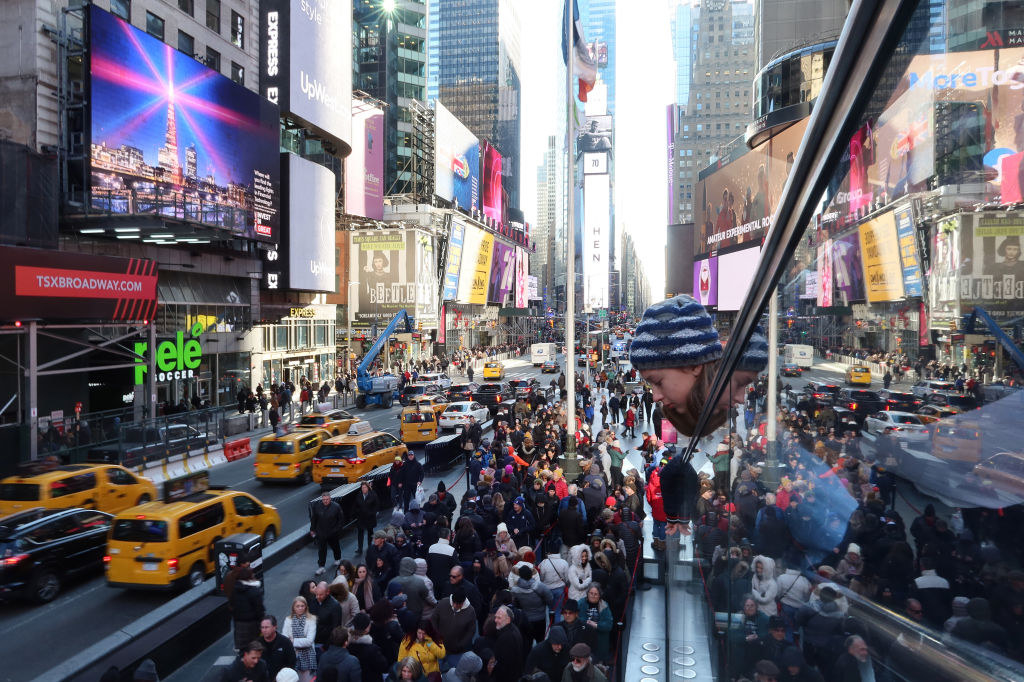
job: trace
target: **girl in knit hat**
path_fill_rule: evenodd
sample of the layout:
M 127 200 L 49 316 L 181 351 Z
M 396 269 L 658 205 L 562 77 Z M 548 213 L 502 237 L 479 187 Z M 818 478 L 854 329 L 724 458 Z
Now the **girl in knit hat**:
M 721 340 L 710 316 L 699 302 L 687 295 L 681 295 L 653 305 L 645 311 L 631 346 L 630 361 L 652 388 L 654 400 L 661 403 L 664 416 L 684 435 L 693 436 L 699 416 L 705 404 L 723 352 Z M 729 407 L 744 403 L 744 387 L 753 382 L 768 363 L 768 341 L 759 333 L 754 333 L 706 428 L 706 434 L 713 431 L 727 422 Z

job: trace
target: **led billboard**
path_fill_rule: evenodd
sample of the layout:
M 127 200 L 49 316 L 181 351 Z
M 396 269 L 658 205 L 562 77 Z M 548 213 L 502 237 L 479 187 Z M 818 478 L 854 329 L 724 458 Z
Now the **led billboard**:
M 508 294 L 513 290 L 515 274 L 515 246 L 496 239 L 493 244 L 492 259 L 487 296 L 488 302 L 503 304 Z
M 494 235 L 478 228 L 467 224 L 465 228 L 465 232 L 459 278 L 457 302 L 467 304 L 487 304 L 494 239 Z
M 90 10 L 90 170 L 92 207 L 105 212 L 166 217 L 228 229 L 235 236 L 267 241 L 278 241 L 280 199 L 279 112 L 274 105 L 186 55 L 91 4 Z
M 487 216 L 499 222 L 503 221 L 502 172 L 502 158 L 498 150 L 486 141 L 482 145 L 483 164 L 482 169 L 482 212 Z
M 583 294 L 584 310 L 595 310 L 608 308 L 609 288 L 609 255 L 610 211 L 610 175 L 584 175 L 583 218 L 583 278 L 584 290 Z
M 577 155 L 582 154 L 603 152 L 607 153 L 613 150 L 613 120 L 610 114 L 587 116 L 586 120 L 577 134 Z
M 286 157 L 285 185 L 287 189 L 287 204 L 285 226 L 289 289 L 335 293 L 335 192 L 336 178 L 334 172 L 323 166 L 290 153 Z
M 435 194 L 469 211 L 475 210 L 479 206 L 480 184 L 480 144 L 478 138 L 447 109 L 439 102 L 435 102 Z
M 801 121 L 752 150 L 747 150 L 737 156 L 724 159 L 715 167 L 701 171 L 695 191 L 694 212 L 695 226 L 695 254 L 699 255 L 745 243 L 760 244 L 771 223 L 773 214 L 806 127 L 806 121 Z
M 516 249 L 516 259 L 514 287 L 514 306 L 517 308 L 523 308 L 528 307 L 528 255 L 525 249 L 518 247 Z
M 383 218 L 384 173 L 385 121 L 384 113 L 378 109 L 372 108 L 355 113 L 352 120 L 352 152 L 345 160 L 345 213 L 378 220 Z
M 346 0 L 261 0 L 260 91 L 267 99 L 280 105 L 281 110 L 318 133 L 341 143 L 340 155 L 347 153 L 352 137 L 352 54 L 348 37 L 352 31 L 352 1 Z
M 442 294 L 442 301 L 452 301 L 457 298 L 460 278 L 460 271 L 463 258 L 463 251 L 467 227 L 464 223 L 453 216 L 448 242 L 447 253 Z
M 726 254 L 721 254 L 718 258 L 718 310 L 723 311 L 738 311 L 743 307 L 759 261 L 760 251 L 759 247 L 752 247 Z
M 893 212 L 889 211 L 858 226 L 864 269 L 867 300 L 872 303 L 902 300 L 904 296 L 903 273 Z
M 693 265 L 693 296 L 703 305 L 707 307 L 713 307 L 718 305 L 718 257 L 711 257 L 698 260 Z
M 847 306 L 854 302 L 862 302 L 865 298 L 865 290 L 864 271 L 861 254 L 861 247 L 858 234 L 855 232 L 832 240 L 833 248 L 832 254 L 833 288 L 834 303 L 838 305 Z
M 439 306 L 437 280 L 437 243 L 434 237 L 427 232 L 416 230 L 410 230 L 406 232 L 414 242 L 416 259 L 415 272 L 415 318 L 417 325 L 423 328 L 435 328 L 438 323 Z
M 815 297 L 817 307 L 833 307 L 833 243 L 831 239 L 827 239 L 817 247 L 817 273 Z

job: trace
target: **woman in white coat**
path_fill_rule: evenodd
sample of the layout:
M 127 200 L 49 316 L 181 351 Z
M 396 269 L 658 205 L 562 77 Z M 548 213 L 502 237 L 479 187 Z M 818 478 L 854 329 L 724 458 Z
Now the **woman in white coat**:
M 585 596 L 588 588 L 592 581 L 592 571 L 590 565 L 590 552 L 588 546 L 584 544 L 580 544 L 571 548 L 568 573 L 568 598 L 576 602 Z
M 309 613 L 306 599 L 298 595 L 292 602 L 290 614 L 284 619 L 281 632 L 290 639 L 295 650 L 296 658 L 295 669 L 298 673 L 300 682 L 310 682 L 317 669 L 317 658 L 314 644 L 316 633 L 316 616 Z
M 757 605 L 758 610 L 770 617 L 778 615 L 777 599 L 779 592 L 778 584 L 775 577 L 775 561 L 769 557 L 759 555 L 754 557 L 752 564 L 754 569 L 754 574 L 751 581 L 752 595 Z

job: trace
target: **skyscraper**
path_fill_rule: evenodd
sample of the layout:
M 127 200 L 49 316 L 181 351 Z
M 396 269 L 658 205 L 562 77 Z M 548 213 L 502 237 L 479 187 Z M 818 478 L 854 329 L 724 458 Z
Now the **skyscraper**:
M 353 3 L 353 23 L 355 48 L 353 88 L 364 92 L 386 103 L 385 192 L 398 194 L 412 191 L 414 170 L 412 160 L 414 145 L 410 143 L 413 127 L 410 107 L 413 100 L 426 102 L 427 58 L 427 9 L 423 2 L 396 2 L 393 10 L 387 12 L 381 0 Z
M 428 104 L 432 105 L 437 98 L 438 92 L 438 52 L 439 24 L 438 7 L 440 0 L 425 0 L 427 8 L 427 26 L 428 30 L 427 49 L 427 91 L 426 95 Z
M 548 136 L 543 165 L 537 167 L 537 218 L 532 230 L 532 237 L 537 249 L 531 260 L 531 274 L 538 276 L 538 289 L 545 306 L 550 305 L 549 301 L 553 294 L 553 280 L 555 226 L 560 216 L 558 212 L 559 199 L 564 192 L 561 184 L 562 178 L 559 172 L 560 159 L 556 135 Z
M 699 3 L 695 0 L 677 0 L 674 8 L 672 28 L 673 52 L 676 69 L 676 103 L 685 106 L 689 98 L 690 83 L 692 75 L 693 56 L 696 43 L 699 14 Z
M 437 3 L 438 39 L 437 61 L 438 99 L 476 135 L 491 142 L 502 155 L 503 188 L 508 197 L 506 206 L 519 207 L 520 178 L 521 96 L 520 27 L 514 0 L 446 0 Z
M 594 51 L 595 60 L 598 64 L 600 78 L 608 85 L 608 113 L 614 115 L 615 111 L 616 37 L 616 0 L 579 0 L 580 15 L 584 28 L 584 35 Z

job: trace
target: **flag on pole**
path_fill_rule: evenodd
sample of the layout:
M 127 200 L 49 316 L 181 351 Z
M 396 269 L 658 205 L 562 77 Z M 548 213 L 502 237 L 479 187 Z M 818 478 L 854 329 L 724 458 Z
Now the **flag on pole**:
M 572 29 L 573 65 L 574 72 L 578 79 L 578 97 L 581 102 L 587 102 L 587 94 L 594 86 L 597 76 L 597 69 L 596 64 L 589 51 L 579 13 L 577 0 L 571 0 L 573 21 Z M 567 43 L 570 28 L 565 24 L 568 12 L 563 10 L 562 43 L 563 60 L 568 67 L 569 61 L 569 51 Z M 570 0 L 566 0 L 566 10 L 568 6 Z

